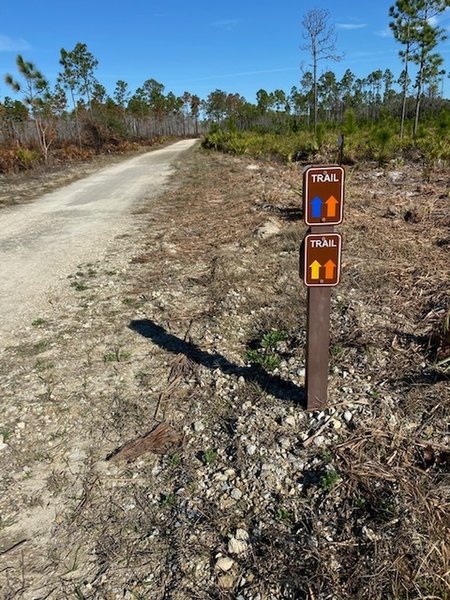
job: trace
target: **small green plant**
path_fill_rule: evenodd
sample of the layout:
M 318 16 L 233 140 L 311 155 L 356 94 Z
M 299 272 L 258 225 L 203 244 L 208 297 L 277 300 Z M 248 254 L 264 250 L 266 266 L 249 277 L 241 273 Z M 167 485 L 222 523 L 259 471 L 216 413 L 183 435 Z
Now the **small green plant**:
M 135 304 L 135 300 L 131 298 L 124 298 L 122 301 L 123 304 L 126 305 L 131 306 Z
M 339 474 L 335 469 L 330 469 L 322 476 L 320 480 L 320 484 L 323 490 L 328 492 L 332 491 L 337 484 L 341 479 Z
M 390 145 L 393 135 L 392 129 L 383 126 L 374 130 L 372 134 L 372 138 L 375 144 L 376 148 L 376 157 L 378 161 L 381 165 L 387 162 L 390 156 Z
M 34 368 L 39 372 L 41 372 L 54 368 L 54 363 L 46 361 L 47 360 L 37 359 L 36 364 L 35 362 Z
M 259 343 L 257 348 L 247 350 L 246 355 L 246 360 L 255 365 L 260 366 L 268 371 L 273 371 L 280 366 L 280 357 L 277 348 L 278 343 L 285 340 L 287 336 L 284 331 L 276 330 L 271 330 L 263 335 Z
M 208 449 L 203 452 L 203 459 L 204 463 L 208 465 L 211 464 L 216 461 L 218 457 L 218 453 L 217 450 L 213 449 Z
M 3 439 L 3 443 L 4 441 L 5 443 L 11 438 L 12 434 L 13 433 L 9 430 L 5 428 L 1 428 L 3 429 L 0 429 L 0 435 Z
M 77 291 L 84 291 L 88 289 L 88 287 L 84 282 L 76 281 L 72 281 L 70 285 Z
M 284 508 L 279 508 L 277 514 L 277 520 L 281 522 L 285 522 L 290 523 L 293 521 L 293 512 L 289 510 Z
M 171 493 L 169 494 L 162 494 L 160 501 L 160 506 L 166 508 L 171 508 L 175 507 L 177 503 L 177 499 L 175 494 Z
M 40 327 L 48 323 L 47 322 L 45 319 L 41 318 L 36 318 L 36 319 L 31 322 L 33 323 L 31 323 L 33 327 Z
M 131 356 L 131 352 L 123 350 L 116 349 L 115 351 L 108 352 L 104 355 L 103 359 L 105 363 L 118 362 L 123 362 L 128 360 Z
M 175 467 L 179 465 L 181 461 L 181 458 L 179 454 L 177 452 L 169 457 L 169 464 L 171 467 Z
M 367 501 L 363 496 L 362 498 L 361 496 L 356 498 L 355 503 L 356 506 L 361 509 L 366 507 L 367 503 Z
M 325 464 L 329 464 L 332 460 L 333 457 L 329 449 L 323 449 L 321 453 L 322 460 L 323 460 Z
M 45 351 L 49 345 L 49 341 L 44 339 L 33 345 L 33 350 L 35 353 L 39 353 Z
M 287 335 L 284 331 L 276 330 L 271 330 L 271 331 L 263 335 L 261 343 L 261 347 L 265 349 L 271 349 L 269 350 L 275 349 L 277 344 L 282 341 L 286 340 Z
M 344 351 L 344 347 L 341 343 L 337 343 L 333 345 L 332 344 L 331 351 L 332 356 L 338 356 Z

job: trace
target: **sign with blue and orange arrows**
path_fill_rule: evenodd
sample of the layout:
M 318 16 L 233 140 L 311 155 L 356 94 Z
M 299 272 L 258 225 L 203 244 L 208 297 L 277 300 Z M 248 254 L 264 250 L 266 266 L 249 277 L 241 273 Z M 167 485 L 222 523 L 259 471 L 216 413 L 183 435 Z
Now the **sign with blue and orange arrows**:
M 329 287 L 338 285 L 340 280 L 342 239 L 340 234 L 336 233 L 325 233 L 323 234 L 307 234 L 304 240 L 304 250 L 303 279 L 306 286 L 311 287 Z
M 318 167 L 310 167 L 305 170 L 303 178 L 304 217 L 306 224 L 311 226 L 330 225 L 337 225 L 341 223 L 343 219 L 343 208 L 344 194 L 345 172 L 343 168 L 339 166 L 322 166 Z

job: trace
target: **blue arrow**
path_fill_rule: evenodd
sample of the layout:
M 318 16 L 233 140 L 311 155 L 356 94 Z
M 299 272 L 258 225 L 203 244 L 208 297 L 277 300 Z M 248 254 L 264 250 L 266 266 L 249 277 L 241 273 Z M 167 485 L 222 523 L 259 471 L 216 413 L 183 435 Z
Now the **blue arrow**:
M 322 209 L 322 205 L 323 203 L 320 197 L 316 197 L 311 201 L 312 211 L 312 218 L 316 218 L 320 219 L 321 217 Z

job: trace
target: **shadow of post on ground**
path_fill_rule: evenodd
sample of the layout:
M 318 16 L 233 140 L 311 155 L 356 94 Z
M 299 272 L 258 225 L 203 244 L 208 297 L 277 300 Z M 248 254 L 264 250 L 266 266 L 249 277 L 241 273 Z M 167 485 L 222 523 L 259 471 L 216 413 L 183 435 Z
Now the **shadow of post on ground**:
M 194 362 L 209 369 L 219 369 L 225 374 L 230 374 L 237 377 L 242 376 L 246 381 L 258 384 L 262 390 L 281 400 L 288 401 L 306 407 L 305 389 L 276 375 L 271 375 L 258 366 L 240 366 L 233 363 L 219 353 L 210 353 L 202 349 L 194 343 L 186 341 L 166 331 L 163 327 L 148 319 L 142 320 L 135 320 L 130 323 L 129 328 L 144 337 L 150 340 L 161 348 L 174 354 L 183 354 Z

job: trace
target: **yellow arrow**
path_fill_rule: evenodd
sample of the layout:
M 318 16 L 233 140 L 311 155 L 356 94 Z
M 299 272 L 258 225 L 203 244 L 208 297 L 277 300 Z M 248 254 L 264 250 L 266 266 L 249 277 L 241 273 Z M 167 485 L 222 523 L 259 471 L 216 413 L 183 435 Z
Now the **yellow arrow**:
M 320 277 L 320 269 L 322 265 L 316 260 L 309 266 L 309 267 L 311 271 L 311 279 L 313 280 L 317 279 L 317 281 Z
M 336 217 L 337 215 L 337 207 L 339 203 L 334 196 L 332 196 L 325 202 L 327 209 L 327 217 Z
M 326 262 L 324 266 L 325 268 L 325 279 L 329 280 L 333 280 L 335 276 L 336 265 L 331 259 Z

